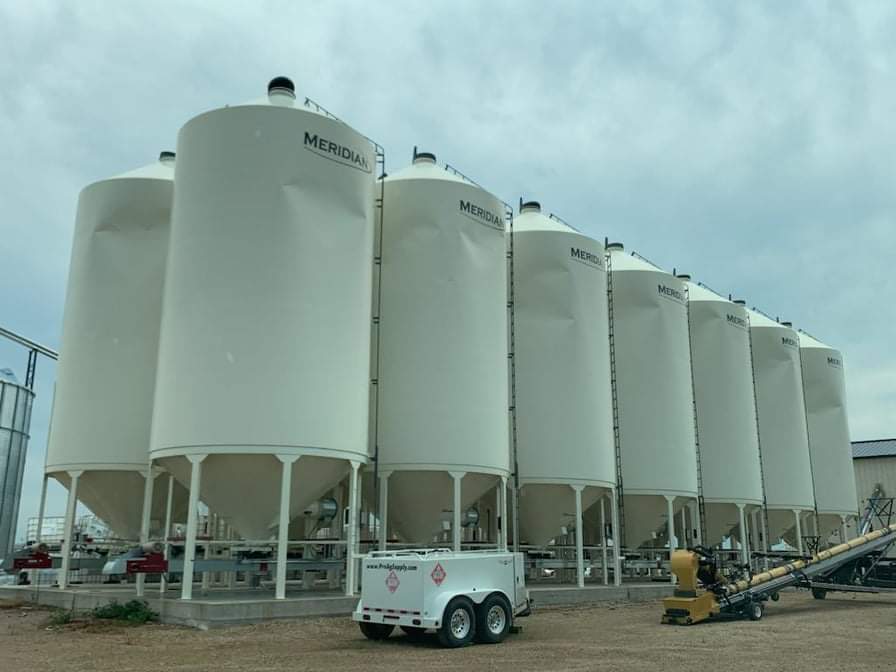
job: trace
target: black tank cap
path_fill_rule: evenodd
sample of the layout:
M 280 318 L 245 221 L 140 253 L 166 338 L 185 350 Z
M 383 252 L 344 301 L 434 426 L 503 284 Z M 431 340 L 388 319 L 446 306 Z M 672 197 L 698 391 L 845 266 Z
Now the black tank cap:
M 610 250 L 624 250 L 624 245 L 620 242 L 609 242 L 605 247 L 605 249 Z
M 735 299 L 734 298 L 733 303 L 744 306 L 746 305 L 746 301 L 742 299 Z
M 792 327 L 792 322 L 788 321 L 782 321 L 781 324 L 782 325 L 786 327 Z
M 176 155 L 174 151 L 161 151 L 159 155 L 159 160 L 162 161 L 170 159 L 175 159 Z
M 679 273 L 675 276 L 679 279 L 688 281 L 691 280 L 691 275 L 686 273 Z
M 521 203 L 520 208 L 521 212 L 524 209 L 534 209 L 540 212 L 541 208 L 540 202 L 536 201 L 528 201 Z
M 415 152 L 414 157 L 415 162 L 418 159 L 428 159 L 432 161 L 432 162 L 436 162 L 436 154 L 429 152 Z
M 295 87 L 293 82 L 290 78 L 283 76 L 278 76 L 269 81 L 268 88 L 268 92 L 269 94 L 278 89 L 286 90 L 293 94 L 295 93 Z

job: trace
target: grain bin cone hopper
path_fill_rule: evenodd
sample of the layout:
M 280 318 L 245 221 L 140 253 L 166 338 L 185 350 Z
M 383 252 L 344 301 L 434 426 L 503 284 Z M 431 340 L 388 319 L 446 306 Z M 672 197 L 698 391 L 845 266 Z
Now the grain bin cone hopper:
M 802 542 L 804 518 L 814 510 L 815 500 L 806 421 L 798 335 L 787 323 L 781 323 L 754 309 L 748 311 L 750 330 L 753 369 L 764 484 L 769 527 L 768 532 L 769 541 L 781 538 L 802 551 Z
M 174 153 L 163 151 L 157 163 L 84 187 L 79 198 L 65 308 L 60 356 L 45 472 L 66 487 L 76 489 L 76 497 L 123 539 L 138 538 L 149 454 L 153 393 L 157 376 L 157 356 L 173 191 Z M 158 487 L 153 501 L 152 521 L 156 530 L 164 516 L 166 494 Z M 175 488 L 173 499 L 175 520 L 183 519 L 185 500 L 183 488 Z
M 379 511 L 387 518 L 388 535 L 410 542 L 428 543 L 444 529 L 443 512 L 451 511 L 452 524 L 489 489 L 499 487 L 509 474 L 507 271 L 504 204 L 481 187 L 452 170 L 438 166 L 434 154 L 415 151 L 412 165 L 385 178 L 379 335 L 378 436 Z M 459 526 L 454 541 L 461 538 Z
M 730 301 L 707 287 L 682 276 L 687 286 L 689 328 L 698 440 L 700 456 L 702 492 L 705 508 L 706 545 L 713 546 L 734 532 L 742 544 L 741 520 L 748 526 L 753 513 L 761 510 L 763 503 L 763 486 L 747 311 L 742 302 Z
M 806 411 L 809 446 L 820 536 L 825 540 L 843 528 L 848 520 L 858 515 L 855 483 L 847 412 L 843 357 L 839 351 L 824 344 L 801 330 L 799 334 L 801 368 Z
M 542 545 L 561 534 L 561 529 L 585 524 L 576 520 L 578 489 L 583 512 L 614 488 L 616 481 L 608 327 L 606 262 L 603 246 L 554 216 L 544 215 L 538 202 L 523 202 L 510 230 L 513 234 L 515 369 L 516 449 L 521 489 L 519 495 L 520 538 L 523 543 Z
M 350 468 L 367 462 L 375 172 L 379 154 L 372 141 L 309 101 L 297 100 L 292 81 L 280 76 L 271 81 L 264 99 L 205 112 L 187 122 L 179 131 L 177 183 L 174 199 L 153 423 L 152 459 L 175 474 L 182 484 L 198 483 L 200 496 L 211 512 L 226 517 L 244 539 L 267 539 L 279 520 L 282 487 L 288 492 L 287 519 L 294 518 L 343 478 Z
M 619 432 L 618 440 L 622 471 L 623 513 L 626 546 L 633 548 L 643 545 L 662 546 L 669 542 L 669 515 L 675 517 L 697 497 L 698 485 L 686 294 L 684 282 L 641 257 L 625 253 L 621 244 L 608 245 L 612 344 Z

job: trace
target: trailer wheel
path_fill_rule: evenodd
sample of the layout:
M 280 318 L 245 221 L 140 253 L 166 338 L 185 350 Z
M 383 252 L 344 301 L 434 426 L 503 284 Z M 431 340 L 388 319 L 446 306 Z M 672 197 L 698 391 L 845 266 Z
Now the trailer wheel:
M 763 615 L 764 610 L 762 602 L 752 602 L 748 608 L 748 615 L 749 619 L 753 621 L 757 621 L 761 619 Z
M 811 591 L 813 598 L 820 600 L 826 599 L 827 590 L 822 588 L 812 588 Z
M 471 643 L 476 632 L 476 617 L 472 602 L 467 597 L 459 596 L 451 600 L 446 607 L 442 619 L 442 624 L 438 631 L 438 638 L 442 646 L 453 648 L 465 646 Z
M 779 601 L 780 597 L 779 593 L 776 592 L 771 594 L 770 599 L 775 602 Z
M 476 638 L 479 643 L 500 643 L 506 638 L 512 624 L 512 615 L 510 605 L 503 595 L 495 593 L 486 598 L 477 609 L 477 629 Z
M 400 626 L 401 630 L 405 633 L 408 638 L 413 641 L 420 641 L 425 639 L 426 633 L 426 629 L 421 627 L 407 626 Z
M 385 639 L 389 637 L 394 629 L 393 625 L 366 622 L 361 621 L 359 625 L 361 631 L 368 639 L 376 641 Z

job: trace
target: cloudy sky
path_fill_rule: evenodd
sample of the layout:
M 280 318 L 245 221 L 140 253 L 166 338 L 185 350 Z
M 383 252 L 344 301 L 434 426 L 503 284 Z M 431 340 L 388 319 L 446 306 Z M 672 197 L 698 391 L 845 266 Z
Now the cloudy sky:
M 77 193 L 88 183 L 151 162 L 161 149 L 174 149 L 178 127 L 200 111 L 261 96 L 272 75 L 291 75 L 298 88 L 386 147 L 388 171 L 407 165 L 413 145 L 436 153 L 508 201 L 531 197 L 590 235 L 622 241 L 663 267 L 683 269 L 722 293 L 730 292 L 844 350 L 853 439 L 896 437 L 896 367 L 893 262 L 896 251 L 896 85 L 896 5 L 890 2 L 467 2 L 100 2 L 0 1 L 0 259 L 0 324 L 55 348 L 59 341 Z M 36 515 L 55 367 L 44 359 L 40 365 L 21 519 Z M 11 365 L 23 376 L 25 352 L 0 343 L 0 367 Z M 64 491 L 53 484 L 47 514 L 63 514 Z

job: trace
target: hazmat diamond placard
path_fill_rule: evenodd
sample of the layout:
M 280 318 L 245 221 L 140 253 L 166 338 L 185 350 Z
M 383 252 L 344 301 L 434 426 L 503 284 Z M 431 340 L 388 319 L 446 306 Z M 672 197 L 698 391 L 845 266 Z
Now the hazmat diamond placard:
M 445 579 L 447 574 L 441 564 L 438 562 L 431 573 L 431 577 L 434 582 L 437 586 L 441 584 Z
M 390 592 L 390 593 L 394 593 L 398 588 L 400 584 L 400 580 L 394 570 L 391 570 L 386 578 L 385 583 Z

